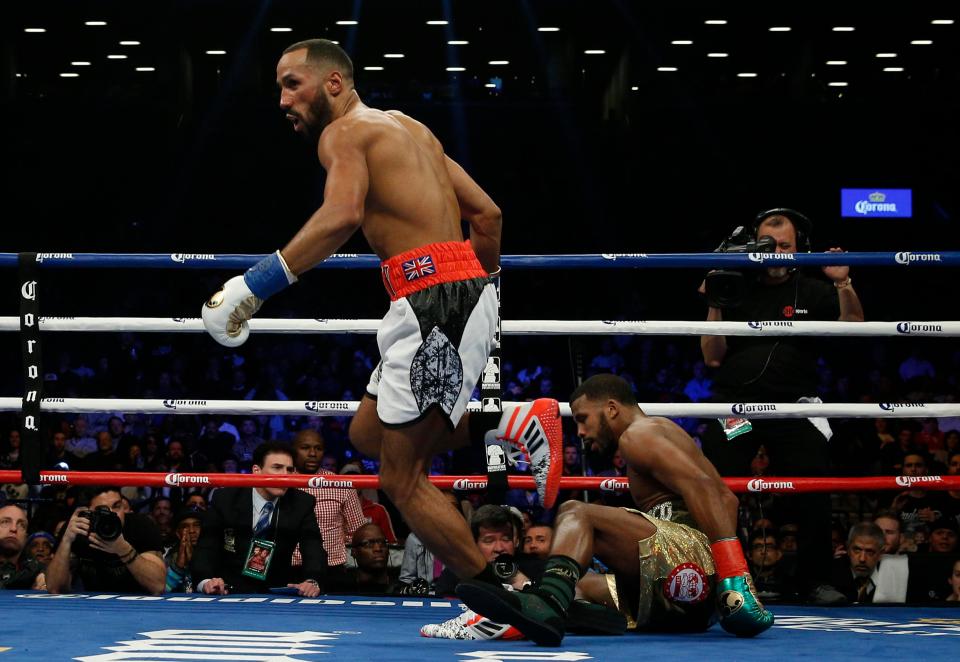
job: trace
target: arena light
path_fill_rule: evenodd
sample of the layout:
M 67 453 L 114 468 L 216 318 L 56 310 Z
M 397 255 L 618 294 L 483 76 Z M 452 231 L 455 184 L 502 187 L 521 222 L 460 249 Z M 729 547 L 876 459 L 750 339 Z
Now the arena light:
M 741 73 L 737 73 L 737 77 L 742 78 L 754 78 L 758 77 L 758 74 L 754 72 L 739 72 Z
M 461 72 L 466 71 L 466 67 L 458 67 L 453 66 L 449 67 L 446 67 L 446 71 L 451 72 Z
M 391 59 L 401 59 L 405 57 L 405 55 L 401 53 L 386 53 L 385 55 L 384 53 L 384 58 Z
M 674 72 L 678 71 L 678 67 L 666 66 L 660 66 L 662 67 L 657 67 L 657 71 L 660 72 Z
M 63 78 L 74 78 L 79 77 L 79 73 L 73 72 L 63 72 L 58 75 Z
M 91 66 L 91 62 L 87 61 L 74 61 L 70 62 L 71 66 Z
M 909 43 L 912 45 L 923 46 L 930 45 L 934 44 L 932 40 L 913 40 Z
M 338 20 L 337 22 L 336 20 L 336 25 L 345 26 L 354 26 L 358 25 L 358 21 L 352 20 Z
M 847 87 L 849 83 L 845 82 L 839 81 L 836 81 L 832 82 L 828 82 L 827 85 L 831 87 Z
M 498 66 L 509 65 L 509 61 L 507 60 L 492 60 L 488 62 L 489 65 Z
M 366 66 L 362 68 L 366 71 L 383 71 L 385 67 L 379 66 Z
M 591 55 L 602 55 L 606 53 L 606 51 L 605 50 L 597 49 L 589 49 L 584 51 L 584 54 Z
M 540 32 L 559 32 L 561 28 L 557 27 L 542 26 L 537 29 Z
M 832 32 L 851 32 L 855 31 L 855 27 L 849 26 L 837 26 L 832 28 Z
M 107 54 L 107 59 L 114 60 L 118 60 L 127 59 L 128 56 L 123 54 L 109 54 L 108 56 Z
M 450 40 L 446 43 L 449 45 L 468 45 L 470 41 L 464 40 Z
M 486 88 L 495 88 L 498 86 L 494 83 L 487 83 L 483 86 Z
M 96 20 L 90 20 L 83 23 L 87 26 L 95 26 L 99 27 L 108 25 L 106 21 Z
M 726 58 L 730 55 L 728 53 L 718 52 L 714 52 L 712 53 L 708 53 L 707 56 L 709 58 Z
M 283 33 L 292 32 L 292 28 L 288 27 L 274 27 L 270 28 L 270 32 Z
M 631 91 L 639 91 L 639 87 L 637 86 L 632 86 L 631 89 Z
M 204 54 L 211 55 L 225 55 L 227 51 L 223 50 L 207 50 Z
M 151 72 L 155 71 L 155 67 L 137 67 L 134 69 L 138 72 Z
M 777 26 L 773 27 L 769 27 L 768 31 L 773 32 L 788 32 L 792 31 L 792 28 L 788 26 Z
M 445 20 L 429 20 L 425 23 L 428 25 L 435 26 L 445 26 L 449 24 L 449 22 Z
M 25 27 L 24 32 L 29 33 L 45 33 L 47 29 L 43 28 L 26 28 Z
M 141 41 L 131 40 L 124 40 L 126 41 L 121 41 L 120 40 L 119 45 L 124 46 L 137 46 L 141 45 Z
M 694 42 L 691 40 L 673 40 L 672 42 L 671 40 L 671 45 L 693 45 Z
M 883 67 L 883 72 L 903 72 L 905 68 L 901 67 L 885 67 L 884 69 Z
M 895 53 L 883 52 L 879 53 L 876 53 L 875 57 L 880 58 L 896 58 L 897 54 Z
M 827 62 L 826 60 L 826 65 L 831 66 L 840 66 L 847 65 L 847 61 L 843 60 L 828 60 Z
M 708 19 L 703 22 L 707 25 L 726 25 L 728 22 L 724 19 Z
M 953 25 L 955 21 L 952 19 L 935 19 L 931 21 L 931 25 Z

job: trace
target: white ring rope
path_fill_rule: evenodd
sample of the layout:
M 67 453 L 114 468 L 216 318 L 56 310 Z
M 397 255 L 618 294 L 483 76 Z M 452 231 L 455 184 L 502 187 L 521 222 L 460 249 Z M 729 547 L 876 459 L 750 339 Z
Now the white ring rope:
M 737 416 L 752 418 L 814 418 L 818 417 L 873 418 L 888 417 L 899 418 L 960 417 L 960 404 L 896 403 L 639 403 L 645 413 L 658 416 L 706 418 Z M 46 398 L 41 401 L 41 409 L 46 412 L 115 412 L 157 414 L 242 414 L 265 415 L 352 416 L 360 405 L 358 401 L 260 401 L 238 400 L 89 398 Z M 0 411 L 20 411 L 21 397 L 0 397 Z M 560 403 L 561 415 L 571 417 L 569 403 Z M 481 403 L 476 401 L 468 403 L 468 411 L 481 411 Z M 519 406 L 524 402 L 502 402 L 504 407 Z
M 503 335 L 709 335 L 732 336 L 910 336 L 960 337 L 960 321 L 843 322 L 839 321 L 644 321 L 504 320 L 501 324 Z M 197 333 L 204 332 L 201 318 L 65 317 L 41 317 L 39 321 L 41 331 L 97 332 L 167 332 Z M 253 333 L 346 333 L 375 334 L 382 320 L 376 319 L 267 319 L 253 319 L 249 323 Z M 20 320 L 16 317 L 0 317 L 0 331 L 20 331 Z

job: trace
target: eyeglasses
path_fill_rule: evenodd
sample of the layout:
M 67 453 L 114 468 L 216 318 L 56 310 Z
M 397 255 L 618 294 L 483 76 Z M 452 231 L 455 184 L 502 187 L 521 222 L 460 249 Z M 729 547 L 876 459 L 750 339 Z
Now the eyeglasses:
M 372 539 L 354 543 L 353 547 L 363 548 L 365 549 L 376 546 L 381 546 L 385 547 L 387 543 L 386 539 L 381 538 L 379 539 Z
M 24 520 L 15 520 L 12 518 L 8 517 L 0 519 L 0 527 L 9 527 L 15 524 L 17 529 L 27 530 L 27 522 Z

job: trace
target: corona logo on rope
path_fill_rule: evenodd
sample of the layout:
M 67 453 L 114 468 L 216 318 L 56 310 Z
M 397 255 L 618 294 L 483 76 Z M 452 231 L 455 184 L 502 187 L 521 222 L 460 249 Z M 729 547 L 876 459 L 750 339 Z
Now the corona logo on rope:
M 210 478 L 207 476 L 194 476 L 175 473 L 170 473 L 165 475 L 164 479 L 164 483 L 171 486 L 188 485 L 206 485 L 210 484 Z
M 897 409 L 908 408 L 925 408 L 925 403 L 879 403 L 879 408 L 884 411 L 893 411 Z
M 331 480 L 321 476 L 313 476 L 307 481 L 308 487 L 315 488 L 354 488 L 354 484 L 352 480 Z
M 761 329 L 765 327 L 793 327 L 793 321 L 773 320 L 771 321 L 749 321 L 747 324 L 750 329 Z
M 751 253 L 748 253 L 748 259 L 753 262 L 762 263 L 769 261 L 795 261 L 795 254 L 791 253 L 760 253 L 755 252 Z
M 487 487 L 487 480 L 482 480 L 459 479 L 453 482 L 453 489 L 458 490 L 464 490 L 483 489 Z
M 778 490 L 794 490 L 795 488 L 793 482 L 789 481 L 766 481 L 762 479 L 753 479 L 747 482 L 747 490 L 750 492 L 760 492 L 771 489 Z
M 65 398 L 43 398 L 41 402 L 44 404 L 61 404 L 65 403 Z
M 317 412 L 327 410 L 340 410 L 349 411 L 350 406 L 348 402 L 326 401 L 306 401 L 304 404 L 304 408 L 309 411 Z
M 897 252 L 895 255 L 895 263 L 903 265 L 908 265 L 914 262 L 942 262 L 942 256 L 938 253 L 925 253 L 903 252 Z
M 615 492 L 622 489 L 626 489 L 629 485 L 629 480 L 625 478 L 612 478 L 601 481 L 599 486 L 600 490 L 610 492 Z
M 914 332 L 931 333 L 943 333 L 943 326 L 939 324 L 929 324 L 909 322 L 898 322 L 896 328 L 897 332 L 901 334 L 909 334 Z
M 647 258 L 649 254 L 639 253 L 627 254 L 621 253 L 616 254 L 601 254 L 601 258 L 614 261 L 621 257 L 628 258 Z
M 731 408 L 731 412 L 734 414 L 741 415 L 750 413 L 769 412 L 774 412 L 778 410 L 775 404 L 754 404 L 736 403 Z
M 69 481 L 68 476 L 64 474 L 41 474 L 40 478 L 42 482 L 51 483 L 68 483 Z
M 36 262 L 41 263 L 48 259 L 59 260 L 73 260 L 74 258 L 73 253 L 38 253 L 36 257 Z
M 895 480 L 896 484 L 903 487 L 909 487 L 915 483 L 922 483 L 943 482 L 942 476 L 937 475 L 935 476 L 897 476 Z
M 166 399 L 161 402 L 165 408 L 177 410 L 178 406 L 197 406 L 204 407 L 208 404 L 206 400 L 192 400 L 170 399 Z
M 208 261 L 215 261 L 216 259 L 215 254 L 171 254 L 170 257 L 172 261 L 179 263 L 184 263 L 189 260 Z

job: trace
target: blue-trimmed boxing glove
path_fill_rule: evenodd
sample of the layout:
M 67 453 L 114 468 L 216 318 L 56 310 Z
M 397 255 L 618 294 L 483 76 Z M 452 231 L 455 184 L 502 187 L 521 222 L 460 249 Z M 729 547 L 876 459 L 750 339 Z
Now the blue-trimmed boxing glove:
M 258 311 L 264 300 L 298 280 L 288 268 L 279 251 L 275 251 L 249 269 L 241 276 L 233 277 L 225 283 L 223 288 L 212 296 L 202 307 L 202 317 L 206 331 L 219 343 L 228 347 L 235 347 L 244 343 L 250 334 L 248 320 Z

